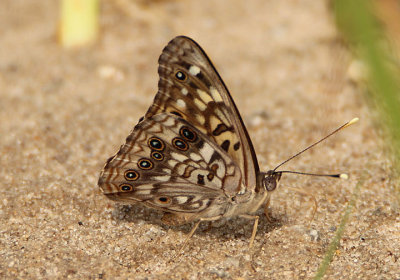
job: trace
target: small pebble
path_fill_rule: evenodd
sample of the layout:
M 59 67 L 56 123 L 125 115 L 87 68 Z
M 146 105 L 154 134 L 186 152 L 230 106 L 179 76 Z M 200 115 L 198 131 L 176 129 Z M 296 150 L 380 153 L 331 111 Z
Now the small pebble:
M 311 241 L 319 241 L 320 239 L 320 235 L 319 231 L 318 231 L 314 229 L 312 230 L 311 231 L 310 229 L 309 234 L 311 238 Z

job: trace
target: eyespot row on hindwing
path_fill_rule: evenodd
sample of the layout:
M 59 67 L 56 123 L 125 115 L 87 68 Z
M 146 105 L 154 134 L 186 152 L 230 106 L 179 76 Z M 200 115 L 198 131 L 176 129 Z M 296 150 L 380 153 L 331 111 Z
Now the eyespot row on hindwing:
M 138 160 L 137 165 L 139 169 L 144 170 L 150 170 L 154 168 L 154 164 L 152 160 L 158 161 L 162 161 L 165 157 L 163 153 L 166 147 L 164 141 L 157 137 L 153 136 L 148 139 L 147 144 L 151 151 L 150 155 L 150 159 L 146 158 L 142 158 Z M 178 150 L 185 151 L 189 149 L 189 143 L 194 143 L 198 138 L 197 133 L 192 129 L 187 126 L 182 126 L 179 130 L 180 137 L 176 137 L 172 139 L 171 144 L 174 148 Z M 140 173 L 136 170 L 132 169 L 125 170 L 124 176 L 125 180 L 130 181 L 137 181 L 140 177 Z M 133 188 L 130 184 L 124 183 L 119 186 L 120 192 L 128 192 L 133 190 Z M 160 201 L 161 202 L 168 202 L 166 201 Z

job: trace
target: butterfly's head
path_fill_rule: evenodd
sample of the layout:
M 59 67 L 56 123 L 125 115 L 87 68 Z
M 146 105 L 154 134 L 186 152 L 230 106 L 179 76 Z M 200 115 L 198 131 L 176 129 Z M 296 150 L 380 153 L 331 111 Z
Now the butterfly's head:
M 265 173 L 261 173 L 262 177 L 261 178 L 261 183 L 265 190 L 266 190 L 269 192 L 271 192 L 275 190 L 280 179 L 282 174 L 282 172 L 271 170 L 269 170 L 269 171 Z

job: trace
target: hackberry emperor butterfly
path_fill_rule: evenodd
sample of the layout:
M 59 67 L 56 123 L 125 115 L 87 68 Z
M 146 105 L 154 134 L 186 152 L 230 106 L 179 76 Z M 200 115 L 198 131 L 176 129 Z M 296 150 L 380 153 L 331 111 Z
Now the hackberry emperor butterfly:
M 143 204 L 150 207 L 164 211 L 163 223 L 174 225 L 197 221 L 189 235 L 193 234 L 200 222 L 210 221 L 237 216 L 255 220 L 249 246 L 254 242 L 259 217 L 253 214 L 261 207 L 268 205 L 270 195 L 276 188 L 283 172 L 272 170 L 265 172 L 260 172 L 255 152 L 249 136 L 233 100 L 220 76 L 205 53 L 198 44 L 188 37 L 180 36 L 173 39 L 164 49 L 159 59 L 159 75 L 158 92 L 152 105 L 127 138 L 125 143 L 115 155 L 108 160 L 100 175 L 98 184 L 103 193 L 112 200 Z

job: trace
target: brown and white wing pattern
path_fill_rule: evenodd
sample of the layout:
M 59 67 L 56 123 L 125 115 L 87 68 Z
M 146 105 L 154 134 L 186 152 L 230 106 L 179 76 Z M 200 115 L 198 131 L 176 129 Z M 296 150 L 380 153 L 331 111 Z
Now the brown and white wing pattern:
M 145 119 L 136 126 L 121 147 L 117 154 L 108 160 L 101 174 L 98 182 L 99 186 L 105 195 L 114 200 L 130 202 L 140 202 L 150 207 L 173 213 L 201 213 L 202 217 L 207 216 L 207 211 L 212 203 L 221 205 L 221 210 L 217 207 L 212 207 L 213 213 L 208 214 L 214 216 L 221 213 L 228 197 L 224 192 L 224 186 L 229 185 L 238 187 L 241 182 L 241 173 L 239 168 L 231 158 L 217 145 L 199 130 L 183 119 L 172 114 L 161 113 Z
M 223 149 L 237 164 L 240 168 L 242 173 L 242 188 L 253 189 L 256 184 L 256 179 L 259 169 L 253 146 L 236 106 L 225 85 L 208 57 L 198 44 L 189 38 L 182 36 L 173 39 L 164 49 L 159 59 L 159 89 L 153 104 L 144 117 L 149 118 L 163 112 L 174 114 L 183 118 Z M 239 191 L 231 189 L 231 191 Z

